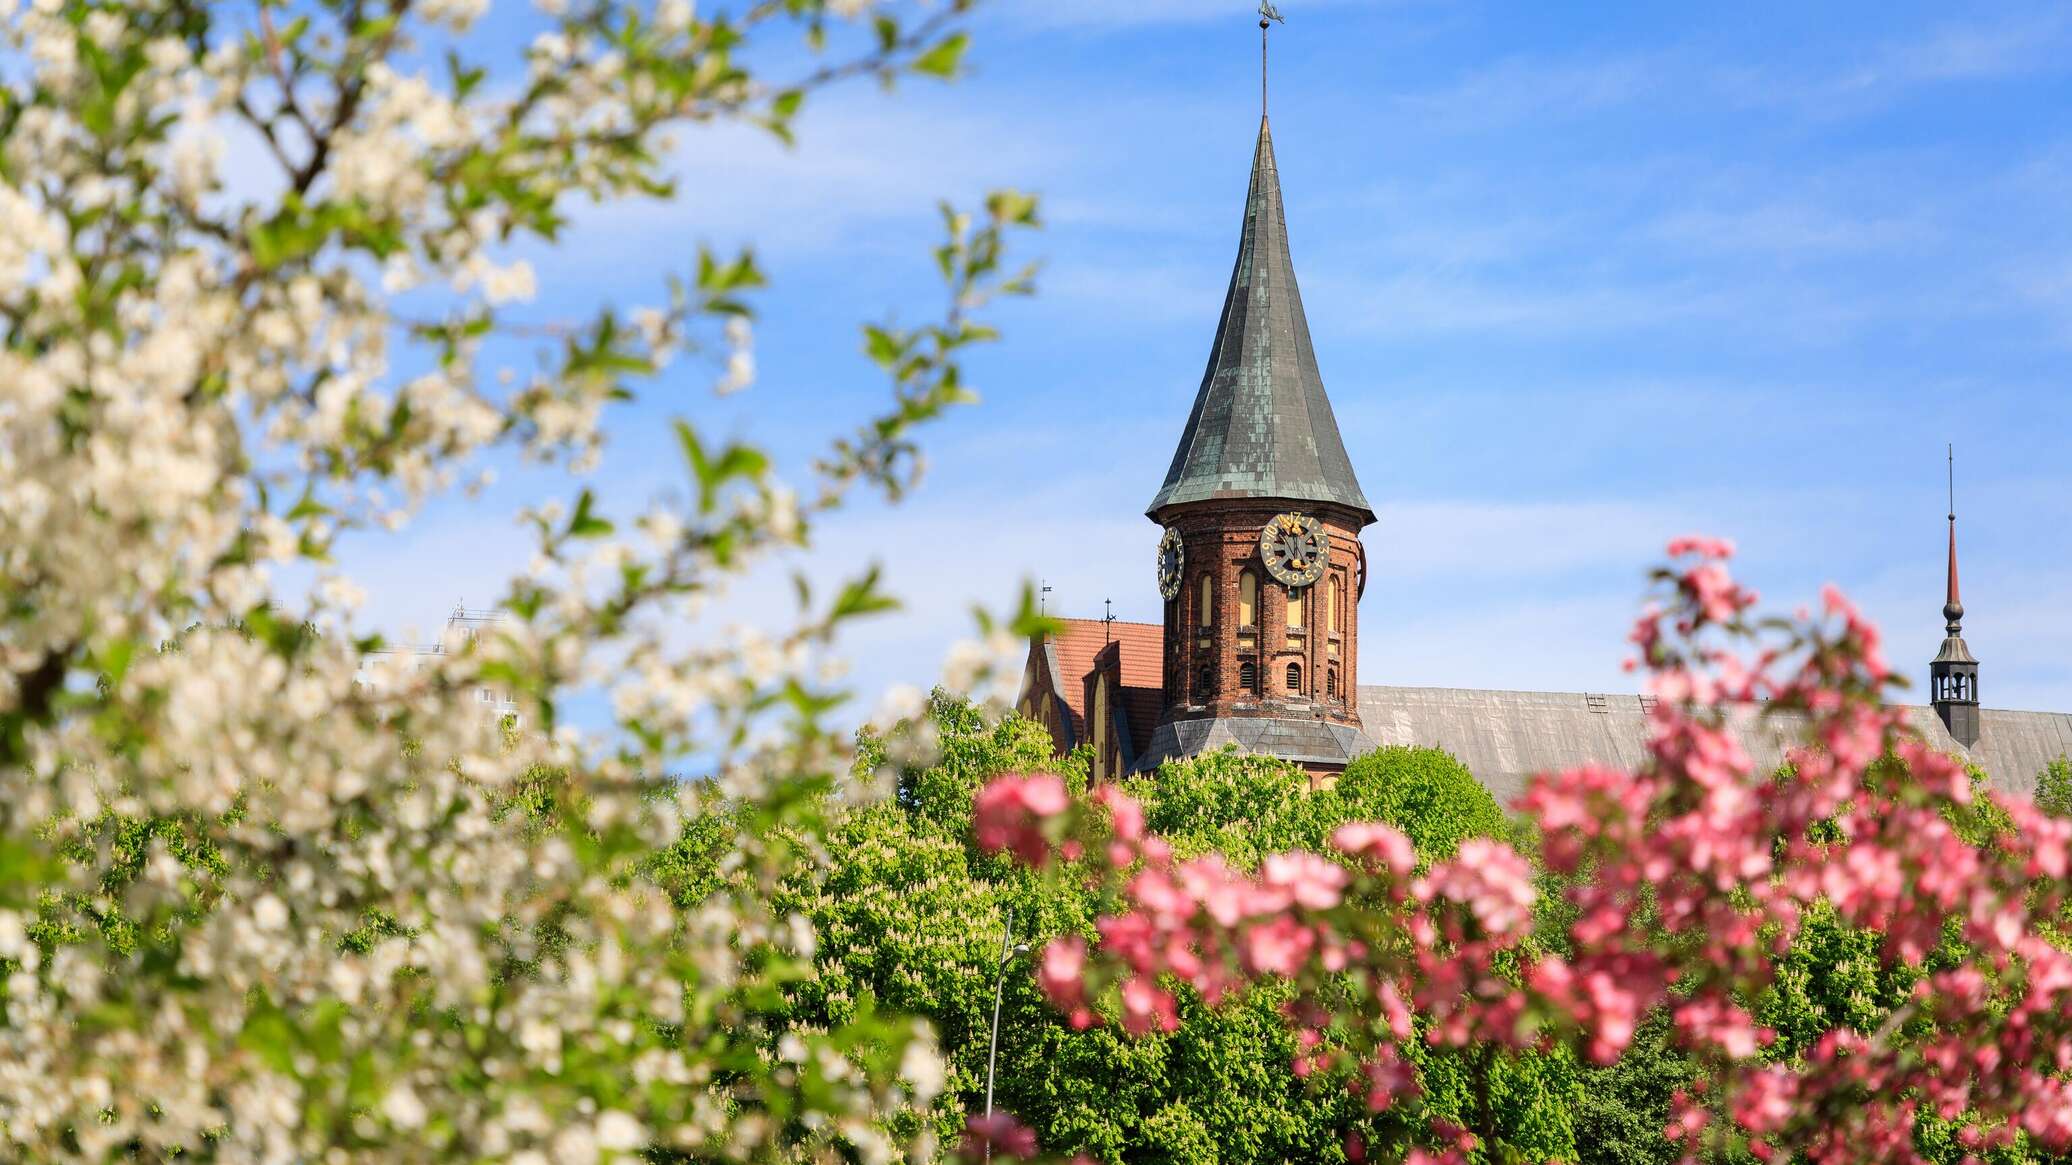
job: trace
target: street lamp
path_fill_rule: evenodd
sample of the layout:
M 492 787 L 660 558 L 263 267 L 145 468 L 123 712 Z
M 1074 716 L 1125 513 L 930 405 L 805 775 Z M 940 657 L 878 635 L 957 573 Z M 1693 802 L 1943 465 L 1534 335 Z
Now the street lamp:
M 990 1035 L 986 1090 L 985 1115 L 988 1119 L 992 1116 L 998 1040 L 1005 976 L 1009 965 L 1017 955 L 1026 953 L 1031 949 L 1027 943 L 1015 944 L 1012 939 L 1013 921 L 1013 909 L 1008 908 L 1003 933 L 1002 951 L 997 967 L 995 1000 Z M 989 1138 L 983 1155 L 987 1162 L 991 1157 L 991 1143 Z

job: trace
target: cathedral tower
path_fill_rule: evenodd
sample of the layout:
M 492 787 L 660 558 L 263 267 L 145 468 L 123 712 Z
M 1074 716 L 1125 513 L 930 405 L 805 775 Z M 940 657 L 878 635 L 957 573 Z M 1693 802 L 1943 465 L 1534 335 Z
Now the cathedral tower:
M 1202 382 L 1164 482 L 1146 512 L 1162 528 L 1157 575 L 1164 601 L 1164 709 L 1151 745 L 1137 761 L 1138 770 L 1234 742 L 1252 752 L 1283 756 L 1317 772 L 1334 771 L 1371 746 L 1361 731 L 1357 695 L 1357 601 L 1365 585 L 1366 561 L 1359 533 L 1375 518 L 1354 474 L 1322 383 L 1293 268 L 1269 123 L 1262 115 L 1236 262 Z
M 1978 665 L 1962 636 L 1963 607 L 1960 598 L 1955 526 L 1952 453 L 1951 466 L 1952 489 L 1949 521 L 1946 597 L 1943 612 L 1946 622 L 1946 636 L 1937 655 L 1930 665 L 1930 688 L 1933 707 L 1952 737 L 1967 748 L 1974 746 L 1980 738 L 1980 723 L 1978 689 Z

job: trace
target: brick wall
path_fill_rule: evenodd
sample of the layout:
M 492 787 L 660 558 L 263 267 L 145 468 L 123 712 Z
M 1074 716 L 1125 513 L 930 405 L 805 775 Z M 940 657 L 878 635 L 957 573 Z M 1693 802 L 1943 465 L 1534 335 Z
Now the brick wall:
M 1161 516 L 1181 532 L 1186 550 L 1180 595 L 1165 603 L 1165 720 L 1244 716 L 1320 719 L 1357 726 L 1357 578 L 1359 517 L 1338 507 L 1235 498 L 1177 507 Z M 1330 539 L 1331 553 L 1325 577 L 1304 590 L 1304 627 L 1288 626 L 1288 589 L 1268 575 L 1259 551 L 1260 532 L 1274 516 L 1291 510 L 1316 516 Z M 1241 577 L 1248 569 L 1258 582 L 1257 614 L 1251 629 L 1239 626 Z M 1337 635 L 1332 635 L 1326 608 L 1334 577 L 1342 595 Z M 1209 578 L 1210 623 L 1201 627 L 1202 578 Z M 1257 670 L 1256 693 L 1240 685 L 1247 662 Z M 1287 682 L 1290 663 L 1300 666 L 1300 683 L 1292 689 Z

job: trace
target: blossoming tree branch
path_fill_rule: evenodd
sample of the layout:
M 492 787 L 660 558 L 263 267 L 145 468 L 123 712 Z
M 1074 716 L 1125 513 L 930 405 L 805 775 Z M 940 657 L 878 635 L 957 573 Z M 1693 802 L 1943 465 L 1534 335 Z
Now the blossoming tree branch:
M 1058 877 L 1101 885 L 1111 904 L 1093 939 L 1067 934 L 1047 943 L 1036 976 L 1071 1025 L 1117 1022 L 1137 1035 L 1176 1026 L 1176 990 L 1193 990 L 1211 1005 L 1268 976 L 1295 986 L 1283 1015 L 1300 1038 L 1296 1072 L 1357 1090 L 1371 1118 L 1346 1134 L 1350 1160 L 1464 1161 L 1489 1133 L 1420 1114 L 1416 1044 L 1515 1052 L 1566 1046 L 1597 1064 L 1618 1059 L 1646 1013 L 1666 1009 L 1676 1041 L 1703 1070 L 1675 1100 L 1667 1135 L 1693 1161 L 1744 1151 L 1761 1160 L 1913 1161 L 1922 1121 L 1950 1123 L 1967 1157 L 2026 1144 L 2057 1155 L 2072 1147 L 2072 963 L 2062 935 L 2072 823 L 1981 792 L 1964 766 L 1924 745 L 1883 700 L 1892 682 L 1874 629 L 1833 589 L 1818 616 L 1763 621 L 1727 570 L 1728 545 L 1691 538 L 1671 544 L 1661 600 L 1640 618 L 1631 637 L 1655 701 L 1645 764 L 1632 773 L 1598 766 L 1538 776 L 1520 802 L 1547 869 L 1558 878 L 1564 926 L 1536 929 L 1534 866 L 1509 843 L 1483 838 L 1423 868 L 1405 835 L 1380 822 L 1340 827 L 1332 854 L 1282 853 L 1241 874 L 1213 853 L 1178 861 L 1130 797 L 1107 785 L 1075 803 L 1054 775 L 1007 776 L 986 787 L 974 804 L 977 843 Z M 1874 1031 L 1839 1025 L 1787 1058 L 1768 1054 L 1778 1035 L 1755 1018 L 1780 985 L 1780 957 L 1817 913 L 1878 936 L 1876 956 L 1913 986 Z M 1804 738 L 1781 773 L 1758 769 L 1733 730 L 1760 716 L 1789 720 Z M 1004 1120 L 974 1129 L 974 1142 L 1029 1149 L 1029 1139 Z
M 730 636 L 699 630 L 732 582 L 811 540 L 817 524 L 860 489 L 898 497 L 917 479 L 919 430 L 973 396 L 961 366 L 992 299 L 1029 288 L 1004 251 L 1035 205 L 1013 192 L 943 216 L 940 304 L 863 333 L 858 371 L 887 391 L 799 480 L 781 479 L 762 447 L 709 433 L 684 379 L 734 393 L 754 382 L 752 299 L 764 276 L 750 254 L 697 253 L 614 292 L 633 304 L 550 316 L 528 305 L 538 279 L 518 253 L 563 245 L 576 208 L 672 198 L 679 180 L 728 180 L 701 148 L 701 126 L 737 121 L 784 136 L 803 107 L 846 78 L 942 80 L 960 71 L 967 1 L 763 0 L 704 15 L 686 0 L 541 0 L 523 38 L 475 35 L 488 0 L 0 1 L 0 1159 L 307 1161 L 885 1160 L 902 1149 L 884 1115 L 933 1100 L 942 1078 L 933 1032 L 913 1017 L 866 1012 L 811 1032 L 785 1029 L 774 1000 L 811 968 L 811 931 L 770 906 L 778 879 L 811 879 L 829 793 L 848 782 L 852 740 L 826 723 L 844 696 L 825 663 L 841 628 L 892 603 L 874 578 L 799 581 L 795 617 Z M 494 459 L 539 467 L 557 498 L 523 512 L 535 559 L 499 596 L 506 623 L 373 687 L 354 682 L 363 655 L 382 644 L 351 616 L 362 590 L 332 554 L 348 536 L 377 543 L 434 499 L 509 522 L 485 467 Z M 610 420 L 635 399 L 675 425 L 682 501 L 603 496 L 583 479 L 609 452 Z M 654 874 L 691 822 L 724 831 L 724 884 L 677 910 Z M 584 689 L 610 692 L 611 724 L 587 733 L 568 724 L 565 701 Z M 516 699 L 522 731 L 487 722 L 469 697 L 486 684 Z M 749 68 L 750 60 L 799 62 L 785 75 Z

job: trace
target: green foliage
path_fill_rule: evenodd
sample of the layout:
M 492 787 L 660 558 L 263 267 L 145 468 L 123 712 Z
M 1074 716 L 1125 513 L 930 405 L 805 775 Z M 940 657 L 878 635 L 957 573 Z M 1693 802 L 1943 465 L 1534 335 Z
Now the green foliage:
M 1498 803 L 1459 761 L 1439 748 L 1385 747 L 1358 758 L 1334 781 L 1319 782 L 1289 763 L 1226 749 L 1166 765 L 1155 774 L 1126 780 L 1123 787 L 1145 805 L 1147 826 L 1170 840 L 1181 854 L 1217 851 L 1234 865 L 1247 868 L 1267 854 L 1296 848 L 1328 853 L 1332 831 L 1351 821 L 1383 821 L 1405 831 L 1426 861 L 1451 855 L 1467 837 L 1508 837 L 1513 829 Z
M 2062 755 L 2049 763 L 2039 775 L 2034 799 L 2037 807 L 2047 813 L 2061 817 L 2072 816 L 2072 758 Z
M 1047 733 L 1017 716 L 991 723 L 972 705 L 939 692 L 930 698 L 927 722 L 890 739 L 865 735 L 859 751 L 860 777 L 919 746 L 932 745 L 936 758 L 926 768 L 904 767 L 891 801 L 848 811 L 827 839 L 834 867 L 787 903 L 810 920 L 817 936 L 816 973 L 791 992 L 795 1025 L 840 1024 L 863 1003 L 925 1016 L 934 1024 L 948 1061 L 948 1093 L 932 1112 L 906 1118 L 931 1121 L 946 1138 L 983 1100 L 993 995 L 1009 910 L 1016 940 L 1036 947 L 1052 936 L 1075 932 L 1091 938 L 1101 905 L 1089 892 L 1047 882 L 971 847 L 971 797 L 993 775 L 1028 770 L 1058 771 L 1076 791 L 1086 785 L 1085 757 L 1053 758 Z M 1296 1045 L 1279 1010 L 1286 992 L 1270 982 L 1214 1009 L 1183 995 L 1177 1032 L 1136 1038 L 1111 1024 L 1077 1032 L 1043 999 L 1018 953 L 1003 980 L 996 1104 L 1031 1124 L 1048 1150 L 1113 1162 L 1208 1163 L 1344 1161 L 1343 1131 L 1366 1117 L 1363 1102 L 1339 1079 L 1302 1081 L 1289 1069 Z M 1437 750 L 1384 749 L 1360 760 L 1346 778 L 1327 788 L 1285 762 L 1222 750 L 1125 783 L 1145 806 L 1148 824 L 1185 853 L 1219 852 L 1241 867 L 1292 847 L 1326 850 L 1332 830 L 1351 820 L 1386 820 L 1407 831 L 1428 859 L 1450 853 L 1466 836 L 1507 834 L 1509 827 L 1496 803 L 1455 759 Z M 1417 1050 L 1438 1090 L 1428 1111 L 1500 1128 L 1503 1148 L 1527 1160 L 1576 1159 L 1570 1114 L 1581 1101 L 1581 1077 L 1566 1060 Z M 677 875 L 694 884 L 701 868 L 688 837 Z
M 1332 796 L 1344 806 L 1345 820 L 1382 820 L 1403 829 L 1426 861 L 1453 855 L 1461 842 L 1473 837 L 1507 838 L 1512 830 L 1505 813 L 1485 787 L 1452 755 L 1438 748 L 1384 747 L 1354 760 L 1338 780 Z
M 1051 738 L 1041 726 L 1015 715 L 990 724 L 979 708 L 938 688 L 929 697 L 927 716 L 915 729 L 933 739 L 905 744 L 933 745 L 935 760 L 925 769 L 901 768 L 896 795 L 903 808 L 952 836 L 967 835 L 974 795 L 990 777 L 1006 772 L 1049 771 L 1066 775 L 1068 787 L 1076 793 L 1085 789 L 1085 769 L 1053 759 Z M 859 740 L 859 768 L 867 772 L 885 763 L 889 743 L 866 733 Z
M 1582 1071 L 1582 1089 L 1574 1123 L 1580 1165 L 1668 1165 L 1681 1157 L 1679 1148 L 1665 1136 L 1673 1094 L 1689 1086 L 1699 1072 L 1694 1062 L 1670 1045 L 1667 1015 L 1657 1011 L 1638 1029 L 1631 1045 L 1615 1063 Z

